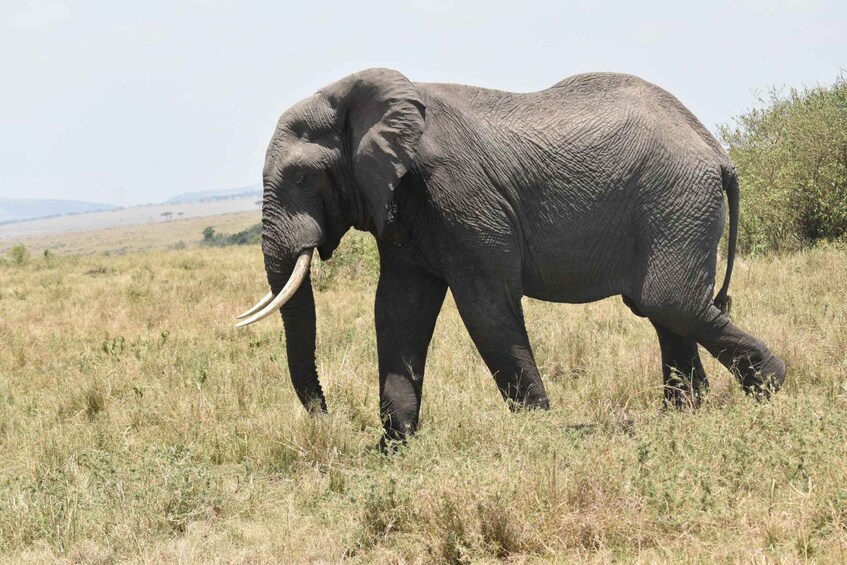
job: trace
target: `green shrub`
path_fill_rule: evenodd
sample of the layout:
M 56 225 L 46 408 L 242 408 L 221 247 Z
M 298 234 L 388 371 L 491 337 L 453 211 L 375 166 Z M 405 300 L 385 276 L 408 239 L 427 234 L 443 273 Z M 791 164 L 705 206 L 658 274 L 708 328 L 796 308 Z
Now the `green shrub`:
M 257 223 L 249 228 L 240 232 L 233 234 L 216 234 L 214 228 L 210 226 L 206 227 L 203 231 L 203 239 L 200 243 L 205 246 L 220 247 L 224 247 L 234 245 L 247 245 L 260 243 L 261 237 L 262 223 Z
M 9 253 L 14 264 L 18 265 L 22 265 L 28 262 L 30 257 L 30 253 L 26 246 L 22 244 L 18 244 L 10 249 Z
M 738 169 L 742 202 L 739 246 L 743 253 L 790 250 L 823 241 L 844 238 L 847 233 L 847 78 L 841 75 L 832 86 L 783 90 L 771 89 L 766 97 L 759 97 L 760 106 L 736 118 L 733 126 L 725 125 L 720 128 L 720 135 Z
M 333 288 L 339 281 L 354 282 L 368 286 L 374 285 L 378 279 L 379 271 L 379 257 L 375 239 L 369 234 L 352 230 L 345 235 L 329 262 L 313 262 L 312 271 L 312 280 L 314 287 L 317 291 L 324 291 Z

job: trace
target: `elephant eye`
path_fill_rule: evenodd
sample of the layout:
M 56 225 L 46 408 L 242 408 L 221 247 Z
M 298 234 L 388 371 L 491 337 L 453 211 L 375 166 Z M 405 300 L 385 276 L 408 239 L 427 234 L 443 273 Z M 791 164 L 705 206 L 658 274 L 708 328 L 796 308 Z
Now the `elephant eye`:
M 304 172 L 295 173 L 294 182 L 298 187 L 302 187 L 306 186 L 307 181 L 309 177 L 309 174 Z

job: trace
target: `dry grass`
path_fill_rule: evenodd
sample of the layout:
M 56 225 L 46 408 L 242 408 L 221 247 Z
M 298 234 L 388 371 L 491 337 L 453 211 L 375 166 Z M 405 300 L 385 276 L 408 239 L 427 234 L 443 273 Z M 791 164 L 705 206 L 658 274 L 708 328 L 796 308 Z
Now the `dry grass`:
M 340 275 L 319 297 L 319 363 L 332 413 L 312 419 L 303 412 L 288 382 L 279 322 L 265 322 L 243 332 L 232 329 L 233 317 L 265 292 L 259 249 L 240 247 L 30 260 L 26 266 L 0 265 L 0 551 L 7 561 L 288 562 L 353 560 L 358 562 L 527 561 L 846 561 L 847 551 L 847 249 L 830 248 L 751 262 L 737 271 L 733 287 L 735 321 L 766 340 L 791 366 L 787 387 L 767 404 L 746 399 L 726 372 L 709 357 L 712 392 L 700 412 L 662 411 L 657 342 L 648 322 L 636 318 L 616 299 L 579 307 L 526 302 L 528 325 L 554 409 L 545 413 L 509 414 L 449 300 L 437 326 L 428 368 L 421 433 L 394 457 L 385 458 L 373 450 L 379 436 L 372 277 L 350 284 Z

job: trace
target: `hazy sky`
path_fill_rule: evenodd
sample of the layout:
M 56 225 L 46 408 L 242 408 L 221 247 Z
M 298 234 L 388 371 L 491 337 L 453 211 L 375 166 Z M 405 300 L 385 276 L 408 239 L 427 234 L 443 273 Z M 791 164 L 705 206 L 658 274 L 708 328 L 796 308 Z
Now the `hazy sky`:
M 682 2 L 504 1 L 416 0 L 323 2 L 314 0 L 252 2 L 223 0 L 118 2 L 114 1 L 1 0 L 0 19 L 0 197 L 73 198 L 126 205 L 157 202 L 182 192 L 240 187 L 260 181 L 264 152 L 279 114 L 293 103 L 348 73 L 375 65 L 396 68 L 414 81 L 458 82 L 518 91 L 540 90 L 573 73 L 597 70 L 634 73 L 660 85 L 678 96 L 711 130 L 754 105 L 754 92 L 770 85 L 830 84 L 847 64 L 847 1 L 754 0 Z

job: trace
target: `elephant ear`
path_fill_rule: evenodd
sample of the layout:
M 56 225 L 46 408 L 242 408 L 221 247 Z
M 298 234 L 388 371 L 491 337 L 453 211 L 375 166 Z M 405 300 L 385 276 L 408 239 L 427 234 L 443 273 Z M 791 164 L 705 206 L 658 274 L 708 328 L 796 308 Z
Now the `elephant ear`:
M 424 130 L 425 108 L 413 84 L 399 72 L 387 69 L 369 69 L 349 76 L 320 91 L 339 112 L 339 122 L 348 136 L 353 174 L 370 212 L 378 237 L 383 236 L 387 225 L 394 220 L 394 192 L 403 176 L 410 168 Z

